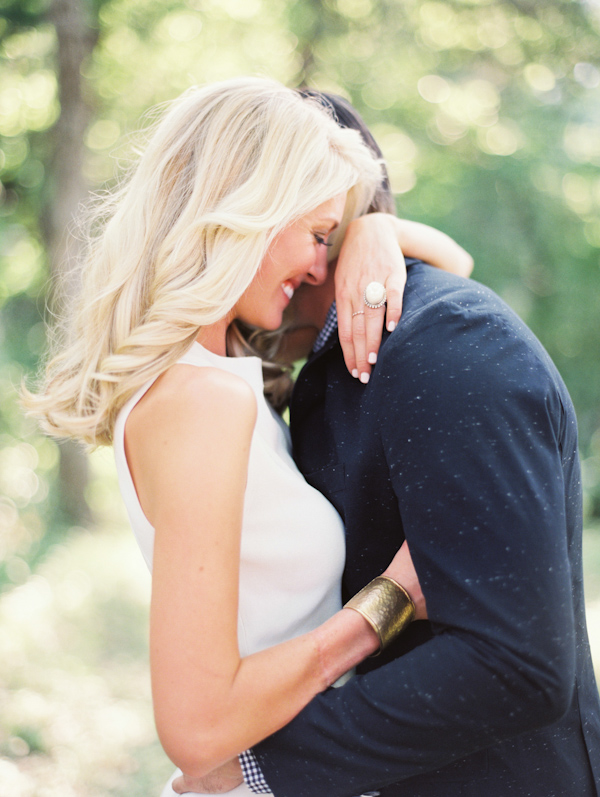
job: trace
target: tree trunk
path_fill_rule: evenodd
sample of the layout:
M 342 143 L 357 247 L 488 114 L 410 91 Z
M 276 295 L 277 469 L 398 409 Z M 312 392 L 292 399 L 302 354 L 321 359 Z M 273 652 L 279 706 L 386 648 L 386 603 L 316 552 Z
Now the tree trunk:
M 88 188 L 83 175 L 84 134 L 91 117 L 91 110 L 83 97 L 81 70 L 83 62 L 90 56 L 97 40 L 97 34 L 89 25 L 85 15 L 87 5 L 79 0 L 53 0 L 48 12 L 48 17 L 55 27 L 58 45 L 57 60 L 57 72 L 61 113 L 53 131 L 53 155 L 51 163 L 51 197 L 44 213 L 46 241 L 55 290 L 52 299 L 53 306 L 59 310 L 69 305 L 77 288 L 79 274 L 69 266 L 76 261 L 79 245 L 77 239 L 69 235 L 78 208 L 87 196 Z M 84 494 L 89 476 L 88 458 L 82 447 L 76 443 L 69 441 L 60 445 L 60 503 L 62 513 L 67 521 L 78 525 L 87 525 L 94 519 Z

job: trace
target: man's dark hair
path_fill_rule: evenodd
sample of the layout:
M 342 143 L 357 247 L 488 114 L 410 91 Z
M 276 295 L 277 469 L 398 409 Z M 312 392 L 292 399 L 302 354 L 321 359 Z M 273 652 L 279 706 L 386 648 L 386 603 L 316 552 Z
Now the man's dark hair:
M 368 212 L 383 212 L 390 213 L 395 215 L 396 211 L 394 199 L 391 191 L 388 173 L 385 164 L 382 151 L 359 113 L 346 99 L 337 95 L 308 88 L 298 89 L 301 96 L 315 100 L 329 111 L 340 127 L 357 130 L 361 135 L 365 143 L 382 163 L 383 167 L 383 179 L 377 190 Z

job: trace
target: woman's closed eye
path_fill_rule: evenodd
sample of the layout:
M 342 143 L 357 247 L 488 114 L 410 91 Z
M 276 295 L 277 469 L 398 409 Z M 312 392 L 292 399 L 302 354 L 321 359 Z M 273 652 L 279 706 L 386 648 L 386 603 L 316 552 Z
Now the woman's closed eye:
M 317 243 L 317 244 L 327 246 L 329 247 L 332 246 L 332 243 L 327 242 L 324 237 L 316 233 L 313 233 L 315 239 Z

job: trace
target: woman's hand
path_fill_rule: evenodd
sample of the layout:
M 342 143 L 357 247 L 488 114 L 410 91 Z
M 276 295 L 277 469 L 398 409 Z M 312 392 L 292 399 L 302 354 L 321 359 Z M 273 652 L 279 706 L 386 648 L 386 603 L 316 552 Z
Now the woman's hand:
M 172 786 L 173 790 L 178 794 L 193 792 L 212 794 L 219 794 L 228 792 L 240 785 L 243 781 L 243 777 L 241 767 L 237 756 L 203 777 L 199 778 L 188 776 L 184 774 L 174 780 Z
M 381 339 L 384 320 L 389 331 L 394 329 L 401 315 L 403 294 L 406 281 L 406 268 L 403 254 L 400 248 L 393 215 L 378 213 L 372 213 L 355 219 L 348 226 L 338 259 L 335 275 L 336 300 L 339 336 L 347 369 L 365 385 L 369 380 L 371 366 L 375 363 Z M 364 301 L 364 292 L 367 285 L 375 281 L 384 285 L 387 293 L 387 311 L 385 306 L 375 309 L 368 307 Z
M 427 611 L 425 598 L 422 592 L 417 573 L 414 567 L 407 542 L 405 541 L 386 570 L 382 574 L 389 576 L 402 586 L 409 594 L 415 605 L 415 620 L 427 619 Z
M 406 270 L 404 255 L 420 259 L 439 268 L 467 278 L 473 269 L 473 259 L 466 251 L 445 233 L 420 223 L 401 219 L 386 213 L 371 213 L 353 220 L 348 226 L 336 266 L 335 285 L 339 336 L 346 364 L 350 373 L 366 384 L 369 380 L 372 365 L 376 362 L 385 319 L 387 329 L 392 332 L 401 317 L 403 294 L 406 282 Z M 387 295 L 387 307 L 371 308 L 366 305 L 364 294 L 366 286 L 373 281 L 384 284 Z

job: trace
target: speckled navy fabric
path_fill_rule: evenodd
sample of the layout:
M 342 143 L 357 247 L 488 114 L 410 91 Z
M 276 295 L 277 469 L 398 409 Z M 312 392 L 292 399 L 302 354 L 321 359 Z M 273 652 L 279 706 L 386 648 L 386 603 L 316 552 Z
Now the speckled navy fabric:
M 351 595 L 384 569 L 406 537 L 426 596 L 430 622 L 415 623 L 382 657 L 369 659 L 360 674 L 345 686 L 318 696 L 291 724 L 255 748 L 258 761 L 276 797 L 334 797 L 379 788 L 382 797 L 592 797 L 600 795 L 600 708 L 585 626 L 581 552 L 582 509 L 576 421 L 569 395 L 550 358 L 530 330 L 493 292 L 476 283 L 418 264 L 410 267 L 402 319 L 393 334 L 386 334 L 370 382 L 365 387 L 347 373 L 336 335 L 311 359 L 300 374 L 290 412 L 296 461 L 308 480 L 331 500 L 345 519 L 347 539 L 346 593 Z

